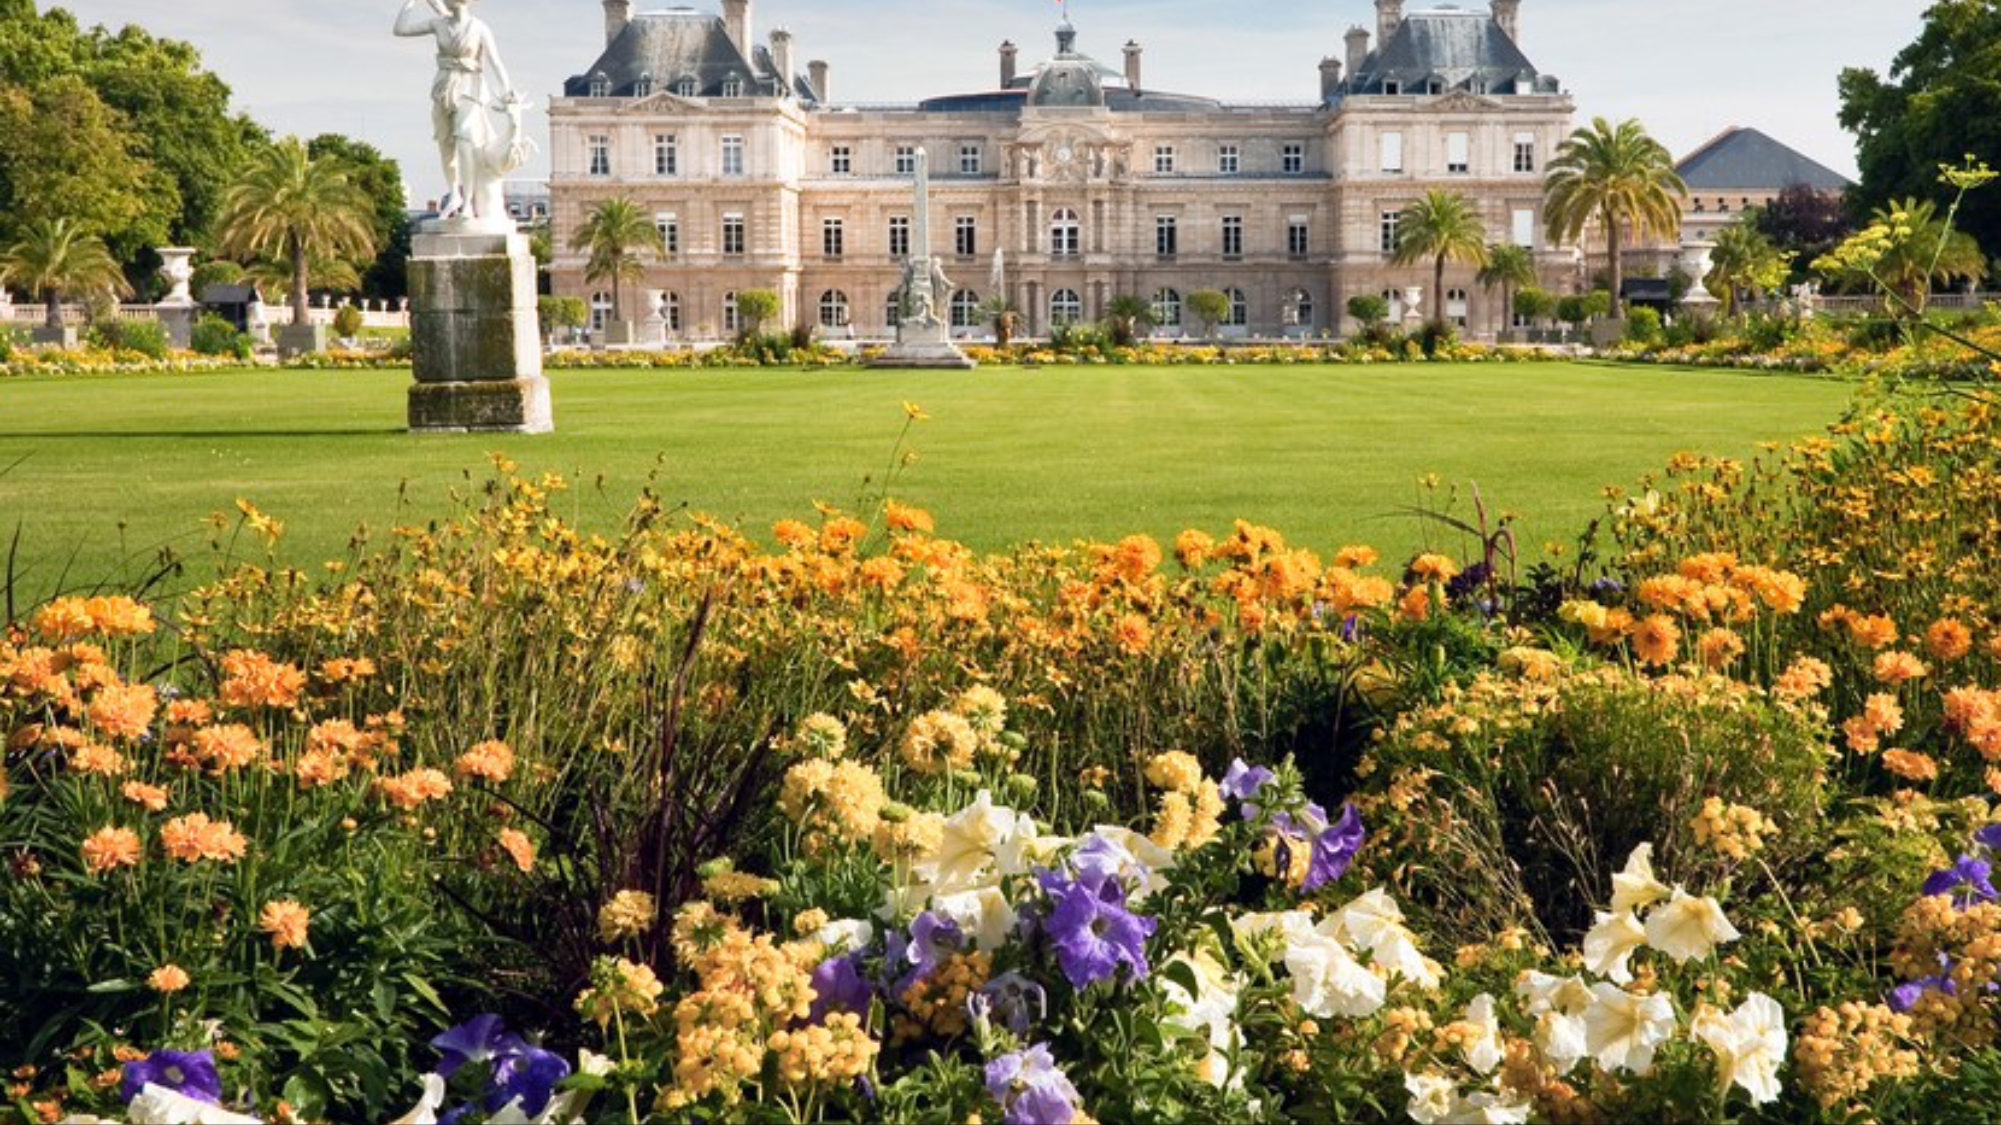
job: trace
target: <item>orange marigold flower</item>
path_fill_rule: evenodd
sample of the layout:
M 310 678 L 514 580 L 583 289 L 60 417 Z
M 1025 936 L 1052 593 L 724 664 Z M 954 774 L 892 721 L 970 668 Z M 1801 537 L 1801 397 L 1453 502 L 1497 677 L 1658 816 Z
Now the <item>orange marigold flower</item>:
M 1873 694 L 1866 700 L 1863 716 L 1875 734 L 1893 735 L 1902 731 L 1905 720 L 1902 708 L 1895 696 L 1882 693 Z
M 349 761 L 345 756 L 324 750 L 314 749 L 307 751 L 300 756 L 293 770 L 301 788 L 310 790 L 332 784 L 349 776 L 351 769 Z
M 384 796 L 393 805 L 408 810 L 417 808 L 429 801 L 440 800 L 449 795 L 453 787 L 449 779 L 438 769 L 422 768 L 382 780 L 377 784 Z
M 1880 738 L 1874 726 L 1866 716 L 1855 716 L 1845 721 L 1842 725 L 1845 738 L 1851 751 L 1861 755 L 1874 755 L 1880 748 Z
M 820 532 L 820 544 L 823 551 L 831 555 L 843 555 L 852 552 L 867 533 L 867 526 L 860 521 L 851 517 L 838 517 L 827 521 Z
M 1740 635 L 1733 630 L 1719 627 L 1704 633 L 1697 641 L 1698 656 L 1705 666 L 1716 671 L 1722 671 L 1742 657 L 1745 651 L 1745 643 Z
M 121 776 L 130 770 L 130 763 L 114 749 L 95 743 L 84 743 L 73 750 L 69 759 L 70 769 L 79 774 L 108 777 Z
M 298 902 L 291 900 L 277 900 L 266 904 L 260 913 L 259 926 L 264 933 L 270 935 L 275 949 L 302 948 L 307 943 L 311 912 Z
M 1427 620 L 1430 614 L 1433 601 L 1431 591 L 1427 586 L 1413 586 L 1405 592 L 1400 601 L 1400 608 L 1403 616 L 1409 620 L 1419 622 Z
M 791 519 L 776 522 L 772 529 L 774 537 L 781 544 L 789 548 L 802 548 L 814 543 L 817 537 L 811 527 L 802 521 Z
M 1894 687 L 1915 679 L 1920 679 L 1930 674 L 1930 668 L 1913 655 L 1898 650 L 1879 654 L 1874 663 L 1873 672 L 1879 682 Z
M 904 579 L 905 572 L 902 566 L 892 559 L 884 557 L 870 558 L 860 566 L 859 575 L 863 585 L 870 588 L 886 591 L 893 589 Z
M 125 783 L 121 790 L 122 796 L 150 812 L 161 812 L 167 807 L 169 794 L 166 789 L 135 781 Z
M 156 629 L 151 608 L 131 598 L 122 596 L 88 598 L 85 608 L 98 634 L 109 637 L 151 635 Z
M 365 658 L 353 659 L 340 658 L 326 661 L 321 665 L 320 673 L 323 679 L 330 683 L 343 683 L 358 682 L 373 677 L 378 671 L 376 664 L 371 660 Z
M 1190 570 L 1200 569 L 1207 563 L 1215 547 L 1214 539 L 1206 533 L 1194 528 L 1182 532 L 1175 538 L 1174 551 L 1178 563 L 1184 568 Z
M 1460 574 L 1461 570 L 1457 563 L 1447 556 L 1436 554 L 1424 554 L 1413 560 L 1409 568 L 1410 572 L 1416 579 L 1425 582 L 1447 583 Z
M 226 821 L 216 821 L 201 813 L 192 813 L 169 821 L 161 828 L 161 841 L 169 857 L 190 864 L 205 860 L 232 862 L 246 855 L 247 841 Z
M 193 751 L 197 759 L 206 764 L 212 772 L 219 774 L 251 765 L 263 756 L 265 747 L 254 731 L 241 723 L 205 728 L 195 732 L 192 741 Z
M 188 973 L 177 965 L 167 964 L 153 970 L 147 979 L 148 986 L 154 991 L 163 995 L 171 995 L 184 990 L 190 985 L 191 979 Z
M 534 843 L 524 832 L 511 828 L 502 828 L 498 835 L 499 845 L 509 856 L 523 874 L 532 872 L 536 859 L 536 849 Z
M 224 705 L 234 709 L 263 708 L 289 709 L 296 706 L 306 681 L 304 673 L 294 666 L 278 662 L 264 654 L 246 650 L 237 650 L 225 655 L 222 660 L 224 679 L 219 695 Z
M 1639 623 L 1631 635 L 1635 655 L 1647 665 L 1664 666 L 1674 663 L 1678 655 L 1681 630 L 1671 618 L 1657 613 Z
M 1812 657 L 1798 657 L 1775 681 L 1774 688 L 1780 695 L 1795 699 L 1803 699 L 1811 697 L 1830 686 L 1833 681 L 1833 670 L 1824 662 Z
M 476 745 L 457 759 L 454 772 L 461 779 L 478 778 L 498 784 L 506 782 L 511 776 L 515 762 L 515 753 L 504 741 L 490 740 Z
M 1925 754 L 1898 749 L 1884 751 L 1881 759 L 1885 768 L 1903 779 L 1916 782 L 1935 781 L 1938 776 L 1938 765 L 1935 759 Z
M 1681 562 L 1677 570 L 1681 576 L 1704 583 L 1719 583 L 1739 565 L 1737 555 L 1727 552 L 1718 552 L 1693 556 Z
M 1947 618 L 1936 622 L 1928 629 L 1926 637 L 1928 649 L 1936 659 L 1948 663 L 1959 661 L 1969 655 L 1973 646 L 1972 630 L 1959 620 Z
M 1894 620 L 1886 616 L 1865 617 L 1852 614 L 1846 617 L 1846 624 L 1851 640 L 1864 647 L 1874 649 L 1883 649 L 1895 644 L 1903 638 Z
M 80 852 L 86 867 L 93 874 L 99 874 L 121 867 L 133 867 L 138 865 L 143 855 L 143 845 L 137 834 L 128 828 L 106 826 L 82 841 Z
M 153 687 L 142 685 L 105 688 L 98 692 L 88 708 L 87 718 L 98 733 L 116 739 L 136 741 L 149 730 L 158 710 L 158 697 Z
M 56 599 L 41 608 L 33 615 L 31 626 L 35 633 L 51 641 L 63 641 L 88 635 L 95 630 L 95 623 L 87 607 L 86 599 L 74 597 Z
M 1109 553 L 1106 560 L 1114 574 L 1128 583 L 1137 584 L 1150 577 L 1159 566 L 1162 560 L 1161 550 L 1157 542 L 1149 536 L 1135 535 L 1121 540 Z
M 1334 557 L 1332 565 L 1339 568 L 1360 570 L 1372 566 L 1379 561 L 1380 555 L 1374 548 L 1364 545 L 1352 545 L 1341 548 Z
M 888 526 L 892 531 L 931 533 L 935 531 L 935 523 L 931 514 L 921 509 L 905 505 L 890 499 L 885 506 L 885 518 Z
M 1119 648 L 1129 655 L 1140 655 L 1148 650 L 1153 640 L 1153 628 L 1145 617 L 1137 614 L 1129 614 L 1120 618 L 1114 628 L 1114 638 Z

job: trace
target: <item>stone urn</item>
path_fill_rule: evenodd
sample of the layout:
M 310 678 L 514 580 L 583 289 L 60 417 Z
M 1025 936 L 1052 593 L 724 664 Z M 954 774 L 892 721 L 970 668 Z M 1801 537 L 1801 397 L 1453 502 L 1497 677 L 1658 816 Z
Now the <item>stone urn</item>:
M 158 273 L 169 283 L 170 291 L 155 307 L 155 315 L 174 347 L 184 349 L 191 346 L 193 328 L 200 308 L 189 289 L 195 272 L 191 262 L 197 251 L 191 248 L 171 247 L 156 250 L 162 260 Z

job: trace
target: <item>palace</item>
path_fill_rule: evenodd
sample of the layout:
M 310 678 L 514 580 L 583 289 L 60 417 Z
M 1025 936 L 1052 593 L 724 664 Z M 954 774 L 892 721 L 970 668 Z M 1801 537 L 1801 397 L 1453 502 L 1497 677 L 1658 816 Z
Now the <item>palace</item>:
M 656 217 L 668 254 L 648 261 L 640 289 L 656 292 L 670 339 L 709 340 L 736 330 L 736 293 L 769 288 L 783 300 L 782 325 L 813 324 L 829 337 L 883 338 L 893 331 L 903 259 L 911 253 L 911 176 L 920 146 L 931 156 L 934 248 L 958 289 L 950 305 L 955 331 L 983 335 L 979 304 L 1002 291 L 1034 334 L 1099 318 L 1114 297 L 1136 294 L 1153 302 L 1165 336 L 1194 331 L 1187 295 L 1215 289 L 1230 297 L 1224 334 L 1255 337 L 1316 336 L 1352 329 L 1344 306 L 1360 293 L 1389 297 L 1394 315 L 1434 313 L 1431 266 L 1392 267 L 1389 258 L 1399 212 L 1430 188 L 1452 189 L 1474 200 L 1494 241 L 1533 247 L 1546 285 L 1566 289 L 1578 281 L 1577 252 L 1545 242 L 1540 211 L 1545 165 L 1570 130 L 1574 105 L 1556 77 L 1537 70 L 1521 49 L 1521 0 L 1494 0 L 1486 11 L 1447 6 L 1406 12 L 1403 0 L 1376 0 L 1375 30 L 1357 27 L 1301 86 L 1315 95 L 1290 105 L 1250 105 L 1158 90 L 1145 83 L 1142 46 L 1126 42 L 1120 68 L 1096 61 L 1066 20 L 1046 61 L 1025 67 L 1014 43 L 1001 44 L 995 74 L 972 90 L 893 107 L 844 105 L 835 99 L 827 62 L 800 63 L 791 33 L 753 34 L 752 0 L 723 0 L 720 16 L 684 8 L 636 15 L 629 0 L 605 0 L 605 50 L 551 105 L 551 204 L 556 292 L 590 299 L 596 329 L 612 316 L 609 285 L 587 283 L 585 257 L 567 244 L 591 206 L 611 196 L 633 199 Z M 1468 267 L 1451 267 L 1443 296 L 1449 316 L 1476 336 L 1505 328 L 1499 293 L 1483 292 Z

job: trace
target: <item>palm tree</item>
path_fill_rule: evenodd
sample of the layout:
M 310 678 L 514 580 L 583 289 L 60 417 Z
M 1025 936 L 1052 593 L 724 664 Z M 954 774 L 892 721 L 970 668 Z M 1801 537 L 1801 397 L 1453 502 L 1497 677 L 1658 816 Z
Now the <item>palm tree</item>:
M 1152 303 L 1136 295 L 1121 295 L 1113 298 L 1107 303 L 1105 318 L 1115 344 L 1124 347 L 1132 346 L 1143 329 L 1150 329 L 1158 323 Z
M 1872 229 L 1881 228 L 1892 232 L 1872 273 L 1905 314 L 1922 313 L 1934 286 L 1984 279 L 1988 266 L 1978 242 L 1969 234 L 1953 229 L 1933 201 L 1910 198 L 1877 210 L 1872 216 Z
M 1515 291 L 1536 285 L 1538 278 L 1533 253 L 1528 248 L 1512 244 L 1499 244 L 1488 247 L 1486 264 L 1479 271 L 1476 280 L 1487 291 L 1499 287 L 1502 291 L 1503 325 L 1504 329 L 1512 320 Z
M 1624 228 L 1630 225 L 1637 236 L 1653 235 L 1670 240 L 1679 232 L 1682 203 L 1688 193 L 1668 150 L 1649 135 L 1638 120 L 1625 120 L 1614 126 L 1601 116 L 1589 127 L 1576 130 L 1551 161 L 1545 187 L 1545 218 L 1552 237 L 1562 242 L 1577 238 L 1594 219 L 1602 225 L 1607 242 L 1614 309 L 1620 309 L 1623 272 L 1621 257 Z
M 616 197 L 596 203 L 572 238 L 570 249 L 589 252 L 585 278 L 592 283 L 609 282 L 612 287 L 614 321 L 623 320 L 620 285 L 623 281 L 639 281 L 644 275 L 644 266 L 638 252 L 649 249 L 657 259 L 665 255 L 664 239 L 651 217 L 632 199 Z
M 222 252 L 248 261 L 274 257 L 288 264 L 294 326 L 310 324 L 307 303 L 314 262 L 353 261 L 371 257 L 375 252 L 374 204 L 351 178 L 347 165 L 332 157 L 314 159 L 298 138 L 286 138 L 256 155 L 241 178 L 227 190 L 218 222 Z
M 46 302 L 45 321 L 48 328 L 60 330 L 62 324 L 62 298 L 68 294 L 111 292 L 120 296 L 132 291 L 115 259 L 100 239 L 87 233 L 65 217 L 33 224 L 0 258 L 0 284 L 14 283 L 42 296 Z
M 1788 274 L 1792 255 L 1781 251 L 1750 222 L 1741 220 L 1719 232 L 1711 258 L 1712 268 L 1708 276 L 1701 280 L 1722 305 L 1721 315 L 1728 318 L 1736 311 L 1738 292 L 1748 290 L 1754 300 L 1765 291 L 1783 284 Z
M 1449 261 L 1457 261 L 1478 267 L 1486 265 L 1488 254 L 1485 229 L 1470 199 L 1455 192 L 1434 189 L 1406 208 L 1399 217 L 1392 265 L 1405 266 L 1430 260 L 1434 267 L 1434 325 L 1442 331 L 1446 322 L 1446 306 L 1443 295 L 1445 269 Z

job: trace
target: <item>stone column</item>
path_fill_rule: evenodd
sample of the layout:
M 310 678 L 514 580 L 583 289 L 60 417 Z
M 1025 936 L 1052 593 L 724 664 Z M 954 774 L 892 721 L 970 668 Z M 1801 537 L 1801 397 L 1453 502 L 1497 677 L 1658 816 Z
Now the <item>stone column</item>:
M 449 221 L 424 224 L 415 238 L 409 268 L 412 315 L 412 355 L 416 384 L 410 390 L 409 421 L 411 432 L 457 433 L 476 432 L 544 433 L 554 430 L 549 385 L 543 375 L 534 261 L 527 236 L 513 231 L 481 230 L 474 224 Z

